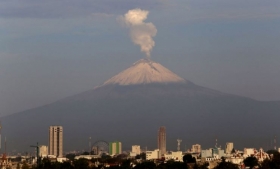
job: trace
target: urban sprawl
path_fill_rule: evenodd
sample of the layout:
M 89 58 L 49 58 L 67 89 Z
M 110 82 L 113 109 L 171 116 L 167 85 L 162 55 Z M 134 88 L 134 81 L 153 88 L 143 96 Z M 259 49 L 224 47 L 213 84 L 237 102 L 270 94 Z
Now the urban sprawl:
M 2 152 L 0 163 L 0 169 L 23 169 L 40 168 L 45 169 L 49 168 L 62 169 L 73 169 L 77 168 L 81 169 L 100 168 L 123 168 L 128 169 L 132 168 L 137 169 L 209 169 L 234 169 L 251 168 L 272 169 L 276 169 L 280 168 L 280 153 L 276 149 L 276 145 L 272 150 L 264 151 L 261 147 L 260 149 L 250 148 L 245 148 L 242 150 L 235 150 L 233 142 L 227 142 L 224 150 L 216 144 L 214 148 L 202 149 L 200 144 L 194 144 L 190 149 L 185 152 L 181 151 L 180 145 L 182 141 L 181 139 L 177 139 L 177 151 L 166 151 L 166 128 L 163 126 L 158 129 L 158 148 L 152 151 L 148 151 L 147 149 L 141 149 L 140 145 L 132 145 L 130 151 L 122 151 L 122 143 L 118 141 L 108 143 L 102 140 L 95 142 L 92 146 L 89 142 L 89 151 L 63 153 L 63 126 L 49 126 L 49 145 L 34 145 L 35 152 L 34 155 L 10 155 L 6 153 L 6 147 L 0 147 Z

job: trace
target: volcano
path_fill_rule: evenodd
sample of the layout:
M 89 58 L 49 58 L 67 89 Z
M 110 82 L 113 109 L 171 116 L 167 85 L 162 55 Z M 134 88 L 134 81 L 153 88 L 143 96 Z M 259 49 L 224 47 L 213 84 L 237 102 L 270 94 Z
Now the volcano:
M 130 149 L 131 145 L 136 144 L 152 149 L 157 148 L 157 131 L 160 126 L 165 126 L 167 133 L 167 150 L 176 150 L 176 141 L 179 137 L 186 146 L 197 143 L 202 144 L 203 148 L 213 147 L 217 138 L 222 145 L 226 142 L 230 141 L 235 143 L 236 147 L 242 148 L 247 146 L 269 148 L 270 139 L 276 134 L 276 127 L 270 124 L 278 124 L 280 106 L 280 102 L 263 102 L 248 98 L 225 93 L 200 86 L 193 83 L 180 77 L 157 62 L 143 59 L 135 63 L 130 67 L 93 89 L 55 102 L 47 105 L 18 113 L 1 118 L 3 129 L 3 135 L 8 137 L 10 150 L 24 150 L 29 149 L 29 145 L 37 143 L 48 145 L 48 127 L 51 125 L 62 125 L 64 129 L 64 150 L 88 149 L 88 137 L 92 137 L 92 140 L 121 141 L 124 148 Z
M 104 85 L 114 84 L 121 85 L 130 85 L 158 83 L 184 83 L 187 81 L 172 72 L 158 63 L 154 62 L 150 60 L 142 59 L 135 63 L 131 67 L 127 69 L 105 82 Z

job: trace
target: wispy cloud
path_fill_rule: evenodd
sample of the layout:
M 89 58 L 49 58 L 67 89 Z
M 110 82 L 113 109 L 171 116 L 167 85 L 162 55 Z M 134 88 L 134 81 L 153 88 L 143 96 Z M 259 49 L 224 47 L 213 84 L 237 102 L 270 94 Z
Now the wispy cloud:
M 155 8 L 159 6 L 163 3 L 162 0 L 152 0 L 154 1 L 146 0 L 137 1 L 123 0 L 93 0 L 95 1 L 89 0 L 78 0 L 80 1 L 72 0 L 65 0 L 55 1 L 57 0 L 39 1 L 27 0 L 23 1 L 19 0 L 4 0 L 0 2 L 0 17 L 5 18 L 9 17 L 16 18 L 60 18 L 58 17 L 67 18 L 85 16 L 91 15 L 93 13 L 98 14 L 120 14 L 132 8 L 141 7 L 147 9 L 151 8 Z

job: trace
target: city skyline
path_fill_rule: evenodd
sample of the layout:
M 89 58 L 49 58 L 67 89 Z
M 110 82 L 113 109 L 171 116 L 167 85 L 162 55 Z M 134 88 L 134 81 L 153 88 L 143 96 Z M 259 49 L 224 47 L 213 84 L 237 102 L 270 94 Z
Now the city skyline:
M 120 154 L 124 151 L 129 151 L 131 146 L 131 152 L 138 154 L 148 151 L 152 152 L 157 149 L 158 149 L 161 154 L 164 154 L 178 151 L 177 147 L 175 145 L 175 140 L 173 140 L 175 146 L 166 146 L 166 140 L 169 140 L 166 137 L 166 128 L 162 125 L 157 132 L 157 147 L 151 147 L 147 148 L 142 145 L 143 149 L 140 149 L 140 145 L 125 145 L 123 146 L 121 141 L 108 142 L 109 147 L 108 152 L 102 152 L 107 153 L 111 155 L 115 155 Z M 219 149 L 219 150 L 224 152 L 224 154 L 230 154 L 233 150 L 238 151 L 245 149 L 250 149 L 250 151 L 256 149 L 269 150 L 273 150 L 280 151 L 280 147 L 277 143 L 276 137 L 272 137 L 270 142 L 274 144 L 272 144 L 268 147 L 261 147 L 263 146 L 255 147 L 254 146 L 236 147 L 234 146 L 234 142 L 224 142 L 224 146 L 217 144 L 217 139 L 213 140 L 213 146 L 206 146 L 200 145 L 199 141 L 196 143 L 189 143 L 188 146 L 179 151 L 185 152 L 194 153 L 201 153 L 201 150 Z M 63 140 L 63 126 L 49 126 L 49 142 L 48 146 L 39 143 L 39 148 L 40 152 L 45 158 L 46 154 L 53 155 L 57 157 L 63 157 L 65 153 L 63 146 L 63 142 L 66 142 L 70 140 Z M 68 149 L 67 152 L 77 151 L 78 150 L 72 149 Z M 7 155 L 11 154 L 11 150 L 8 150 Z M 87 150 L 83 148 L 79 149 L 87 152 Z M 93 144 L 91 148 L 96 148 Z M 184 145 L 184 141 L 183 143 L 182 145 Z M 105 140 L 98 140 L 101 141 Z M 125 147 L 125 149 L 122 148 Z

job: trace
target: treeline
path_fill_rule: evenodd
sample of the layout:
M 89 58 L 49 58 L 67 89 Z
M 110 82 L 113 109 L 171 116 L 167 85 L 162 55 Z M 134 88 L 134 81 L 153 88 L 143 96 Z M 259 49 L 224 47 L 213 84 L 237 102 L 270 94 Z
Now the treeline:
M 144 160 L 140 162 L 139 160 L 133 159 L 125 159 L 121 156 L 113 158 L 109 156 L 105 156 L 99 159 L 94 159 L 88 160 L 86 159 L 72 160 L 61 163 L 57 162 L 52 162 L 48 159 L 44 159 L 36 166 L 31 167 L 25 164 L 21 165 L 23 166 L 16 169 L 99 169 L 103 168 L 110 169 L 166 169 L 209 169 L 209 163 L 204 163 L 196 162 L 196 159 L 189 154 L 188 154 L 183 157 L 183 162 L 179 162 L 171 160 L 164 162 L 164 160 L 148 161 Z M 266 159 L 262 162 L 259 162 L 257 158 L 251 157 L 246 158 L 243 162 L 245 166 L 251 169 L 255 168 L 264 169 L 280 169 L 280 154 L 276 151 L 271 151 L 271 159 Z M 239 169 L 239 166 L 230 162 L 227 162 L 225 158 L 222 158 L 221 160 L 214 169 Z

